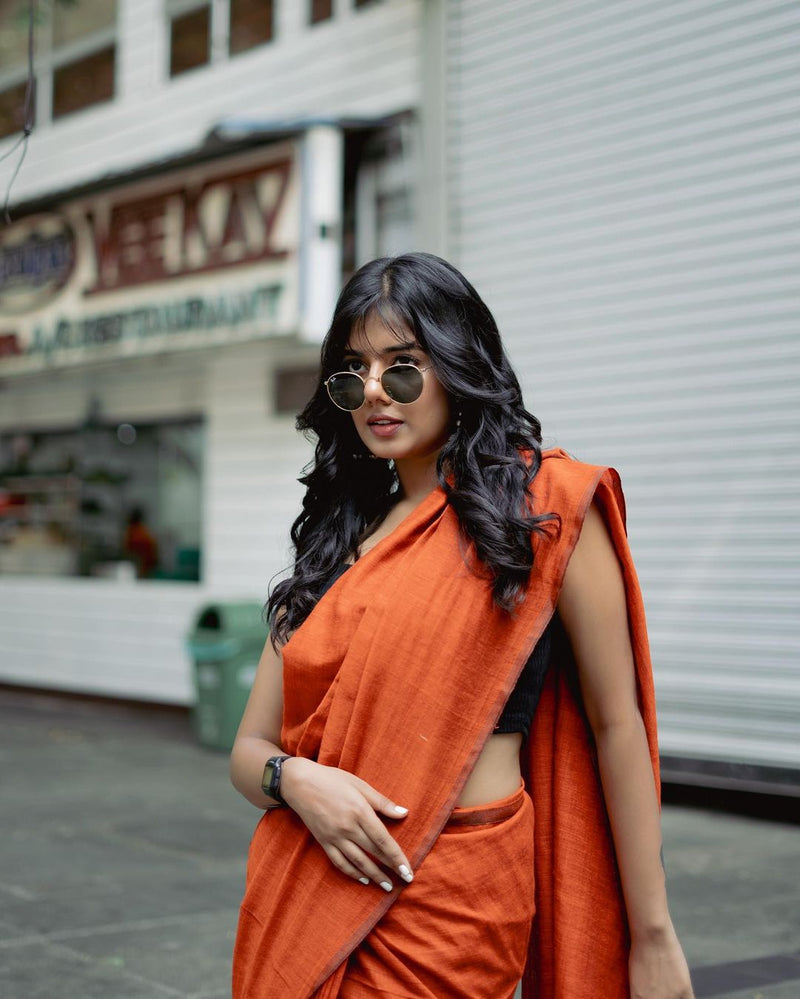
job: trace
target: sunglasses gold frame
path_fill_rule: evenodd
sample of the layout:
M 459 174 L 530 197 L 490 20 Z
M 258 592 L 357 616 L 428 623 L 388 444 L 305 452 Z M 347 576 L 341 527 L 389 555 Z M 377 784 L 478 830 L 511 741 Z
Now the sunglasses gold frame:
M 369 380 L 375 379 L 375 376 L 364 377 L 357 372 L 349 371 L 340 371 L 334 373 L 323 383 L 330 399 L 337 408 L 350 413 L 355 412 L 363 406 L 366 400 L 366 385 Z M 346 407 L 337 402 L 331 391 L 330 382 L 334 379 L 343 375 L 357 377 L 362 383 L 362 399 L 359 405 L 353 408 Z M 409 405 L 418 400 L 424 388 L 424 380 L 423 380 L 418 394 L 412 399 L 405 402 L 394 397 L 391 391 L 384 381 L 384 377 L 392 372 L 398 373 L 398 369 L 410 369 L 423 374 L 434 366 L 420 367 L 414 364 L 401 363 L 387 366 L 378 378 L 383 390 L 392 401 L 400 405 Z

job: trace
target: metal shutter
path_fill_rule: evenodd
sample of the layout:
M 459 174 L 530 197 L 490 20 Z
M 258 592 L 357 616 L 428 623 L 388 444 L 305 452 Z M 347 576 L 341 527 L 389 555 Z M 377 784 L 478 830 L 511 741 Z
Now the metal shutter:
M 523 381 L 528 405 L 543 421 L 545 435 L 585 460 L 614 464 L 622 474 L 630 509 L 629 531 L 647 601 L 659 699 L 662 754 L 679 757 L 800 769 L 800 532 L 798 500 L 800 493 L 800 197 L 800 3 L 751 0 L 716 2 L 534 2 L 450 0 L 447 27 L 450 254 L 493 307 Z

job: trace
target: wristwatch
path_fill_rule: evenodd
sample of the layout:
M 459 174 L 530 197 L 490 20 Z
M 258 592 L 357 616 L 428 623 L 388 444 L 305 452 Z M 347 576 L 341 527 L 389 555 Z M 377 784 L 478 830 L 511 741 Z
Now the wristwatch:
M 274 799 L 281 805 L 287 805 L 280 792 L 281 774 L 283 761 L 292 757 L 285 755 L 280 756 L 272 756 L 266 763 L 262 779 L 261 787 L 264 794 Z

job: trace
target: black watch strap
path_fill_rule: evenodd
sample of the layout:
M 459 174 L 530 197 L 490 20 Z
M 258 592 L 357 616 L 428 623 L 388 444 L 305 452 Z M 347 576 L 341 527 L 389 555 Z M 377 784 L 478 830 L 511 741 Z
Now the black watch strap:
M 285 760 L 291 758 L 289 755 L 273 756 L 266 763 L 262 780 L 262 790 L 264 794 L 272 798 L 282 805 L 287 805 L 281 794 L 281 787 L 282 765 Z

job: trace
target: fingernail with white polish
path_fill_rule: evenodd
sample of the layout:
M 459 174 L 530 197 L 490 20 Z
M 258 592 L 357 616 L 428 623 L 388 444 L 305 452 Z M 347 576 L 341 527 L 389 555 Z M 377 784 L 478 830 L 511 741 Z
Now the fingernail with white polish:
M 407 882 L 411 882 L 413 879 L 413 875 L 410 870 L 406 865 L 401 865 L 398 870 L 402 878 Z
M 407 808 L 399 805 L 395 805 L 394 810 L 396 813 L 404 815 L 407 814 L 408 810 Z
M 380 882 L 380 887 L 384 889 L 386 892 L 390 892 L 394 889 L 391 883 L 387 881 L 382 881 L 384 882 Z
M 365 877 L 362 877 L 357 880 L 364 885 L 369 885 L 370 883 L 369 879 Z

